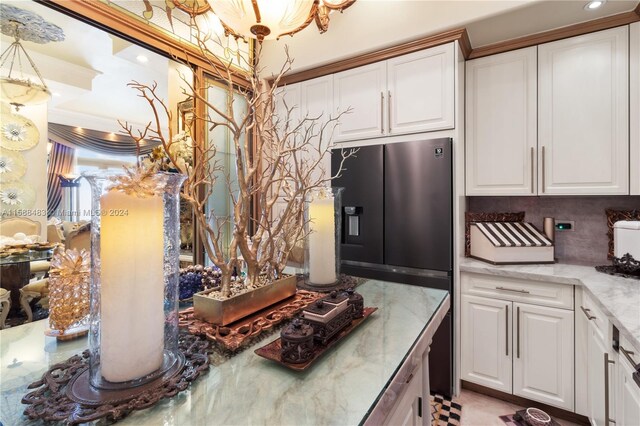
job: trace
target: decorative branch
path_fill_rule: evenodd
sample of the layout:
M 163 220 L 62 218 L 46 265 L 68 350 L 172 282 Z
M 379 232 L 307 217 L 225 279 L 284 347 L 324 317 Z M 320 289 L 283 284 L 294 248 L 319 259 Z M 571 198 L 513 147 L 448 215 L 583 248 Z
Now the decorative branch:
M 180 172 L 187 175 L 182 195 L 192 206 L 207 256 L 222 272 L 222 296 L 231 296 L 231 275 L 240 265 L 240 257 L 246 262 L 248 288 L 261 285 L 260 275 L 266 275 L 266 282 L 280 277 L 291 253 L 305 239 L 304 200 L 310 192 L 329 184 L 332 178 L 339 176 L 347 159 L 356 154 L 356 149 L 342 150 L 339 170 L 331 177 L 322 166 L 322 162 L 331 152 L 331 137 L 341 117 L 350 110 L 326 118 L 305 116 L 296 121 L 294 117 L 296 106 L 290 106 L 282 99 L 281 88 L 277 87 L 282 78 L 291 68 L 293 61 L 286 48 L 286 58 L 271 86 L 261 78 L 260 58 L 262 46 L 257 47 L 255 61 L 246 77 L 234 67 L 231 60 L 219 57 L 211 46 L 225 47 L 222 41 L 203 34 L 194 19 L 192 26 L 197 36 L 197 44 L 208 61 L 216 79 L 223 84 L 227 93 L 227 100 L 223 107 L 212 102 L 206 96 L 207 82 L 198 80 L 196 72 L 193 82 L 181 75 L 185 87 L 184 94 L 196 104 L 204 105 L 205 114 L 195 112 L 190 127 L 213 130 L 221 126 L 227 130 L 234 158 L 234 170 L 226 174 L 217 159 L 215 144 L 203 134 L 191 132 L 195 160 L 192 166 L 180 165 L 172 146 L 175 134 L 169 108 L 159 96 L 156 83 L 148 85 L 134 81 L 129 84 L 150 106 L 154 117 L 143 131 L 135 133 L 128 123 L 120 123 L 126 133 L 139 142 L 146 137 L 159 140 L 170 160 Z M 218 216 L 215 211 L 207 211 L 206 200 L 212 195 L 213 187 L 220 177 L 225 179 L 229 200 L 233 210 L 232 219 Z M 228 247 L 223 243 L 224 229 L 231 222 L 233 230 Z M 249 81 L 245 89 L 233 83 L 241 76 Z M 160 116 L 168 117 L 168 129 L 162 127 Z M 236 103 L 242 101 L 244 108 L 237 108 Z M 253 203 L 258 205 L 252 215 Z

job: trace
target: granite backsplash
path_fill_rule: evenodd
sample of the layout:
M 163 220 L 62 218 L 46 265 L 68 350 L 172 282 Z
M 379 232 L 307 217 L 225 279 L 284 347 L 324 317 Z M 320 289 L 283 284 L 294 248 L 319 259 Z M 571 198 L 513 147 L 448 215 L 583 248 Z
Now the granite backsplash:
M 609 208 L 625 210 L 640 209 L 640 196 L 592 196 L 588 197 L 467 197 L 467 211 L 472 212 L 526 212 L 525 220 L 535 225 L 538 229 L 542 230 L 543 217 L 551 217 L 561 220 L 570 220 L 575 221 L 575 231 L 556 231 L 556 242 L 555 255 L 559 262 L 594 265 L 599 264 L 611 264 L 607 259 L 608 243 L 605 209 Z

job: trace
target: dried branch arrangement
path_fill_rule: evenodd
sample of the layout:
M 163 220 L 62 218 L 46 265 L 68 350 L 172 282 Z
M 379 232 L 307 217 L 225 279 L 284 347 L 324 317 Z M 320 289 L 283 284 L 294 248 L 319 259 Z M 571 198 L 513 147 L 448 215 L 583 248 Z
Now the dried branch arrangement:
M 310 191 L 329 184 L 333 176 L 322 165 L 322 159 L 331 154 L 330 140 L 335 127 L 343 112 L 333 114 L 323 121 L 318 117 L 305 116 L 298 120 L 293 119 L 297 105 L 287 105 L 280 95 L 279 81 L 290 70 L 293 61 L 287 50 L 286 60 L 270 85 L 261 78 L 260 55 L 262 45 L 257 46 L 254 62 L 250 65 L 248 75 L 234 67 L 231 60 L 215 54 L 211 46 L 227 47 L 224 41 L 202 32 L 194 20 L 193 25 L 199 46 L 205 57 L 210 58 L 210 67 L 216 70 L 215 79 L 227 90 L 227 102 L 223 107 L 208 100 L 206 95 L 207 81 L 182 77 L 186 88 L 185 95 L 204 106 L 204 115 L 196 111 L 188 129 L 193 139 L 194 165 L 180 162 L 172 148 L 177 136 L 170 109 L 160 97 L 155 83 L 150 85 L 135 81 L 129 84 L 150 105 L 154 119 L 141 131 L 136 131 L 127 123 L 121 123 L 123 128 L 134 140 L 151 139 L 159 140 L 173 164 L 188 177 L 183 189 L 183 196 L 193 207 L 198 228 L 207 255 L 221 271 L 222 287 L 220 298 L 230 298 L 233 270 L 240 270 L 242 259 L 246 264 L 247 277 L 245 283 L 248 289 L 255 288 L 280 277 L 293 248 L 304 241 L 304 199 Z M 206 133 L 221 126 L 227 129 L 235 158 L 235 170 L 224 174 L 213 140 L 207 140 Z M 217 179 L 224 179 L 228 189 L 227 193 L 233 212 L 231 219 L 226 219 L 207 209 L 207 203 Z M 232 220 L 232 233 L 228 247 L 223 241 L 223 229 Z M 340 172 L 346 159 L 354 155 L 356 149 L 342 150 Z M 247 88 L 234 84 L 240 79 L 248 80 Z M 168 118 L 168 130 L 161 125 L 163 115 Z M 210 130 L 200 133 L 197 128 Z

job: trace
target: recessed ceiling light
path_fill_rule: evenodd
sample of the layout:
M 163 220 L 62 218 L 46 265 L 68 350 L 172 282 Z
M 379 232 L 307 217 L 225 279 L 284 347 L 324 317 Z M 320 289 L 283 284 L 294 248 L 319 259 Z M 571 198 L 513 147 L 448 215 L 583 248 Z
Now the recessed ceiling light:
M 607 0 L 593 0 L 595 1 L 590 1 L 590 2 L 586 4 L 584 8 L 587 10 L 594 10 L 602 6 L 606 1 Z
M 148 62 L 148 58 L 144 55 L 141 54 L 136 57 L 137 60 L 142 63 L 146 63 Z

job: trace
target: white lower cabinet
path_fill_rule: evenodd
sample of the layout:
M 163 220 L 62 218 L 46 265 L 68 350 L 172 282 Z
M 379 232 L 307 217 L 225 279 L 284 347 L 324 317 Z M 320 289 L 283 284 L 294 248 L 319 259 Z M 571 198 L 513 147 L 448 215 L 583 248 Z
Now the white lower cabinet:
M 518 303 L 514 303 L 515 326 L 514 333 L 513 351 L 515 355 L 513 359 L 513 394 L 572 411 L 574 407 L 574 366 L 573 311 Z
M 410 381 L 395 406 L 394 410 L 384 422 L 385 425 L 396 426 L 416 426 L 423 425 L 423 418 L 430 419 L 429 412 L 426 417 L 422 416 L 423 386 L 422 380 L 423 376 L 421 365 L 412 375 Z
M 539 305 L 539 299 L 530 291 L 514 291 L 512 295 L 508 292 L 490 297 L 482 297 L 465 294 L 461 295 L 461 379 L 487 387 L 572 411 L 574 406 L 574 310 Z M 472 292 L 474 287 L 470 285 L 477 276 L 462 274 L 462 288 Z M 522 287 L 522 282 L 514 282 L 510 287 L 517 288 Z M 549 300 L 548 304 L 558 304 L 557 300 Z M 504 279 L 500 279 L 500 287 L 504 287 Z M 531 303 L 524 303 L 529 295 Z
M 618 389 L 615 400 L 616 401 L 615 418 L 618 426 L 635 426 L 640 425 L 640 384 L 636 383 L 633 378 L 634 368 L 640 361 L 640 352 L 634 349 L 623 339 L 620 343 L 618 362 L 617 369 L 618 367 L 617 381 Z
M 610 388 L 609 380 L 604 380 L 609 378 L 609 374 L 604 371 L 609 368 L 609 354 L 597 328 L 593 323 L 590 323 L 588 331 L 587 344 L 588 355 L 587 359 L 588 365 L 588 399 L 589 411 L 588 415 L 593 425 L 598 426 L 607 424 L 606 418 L 609 410 L 605 407 L 609 404 L 608 395 Z
M 512 384 L 511 315 L 511 302 L 467 295 L 463 295 L 461 307 L 462 328 L 461 332 L 462 358 L 462 379 L 509 393 L 512 393 Z

